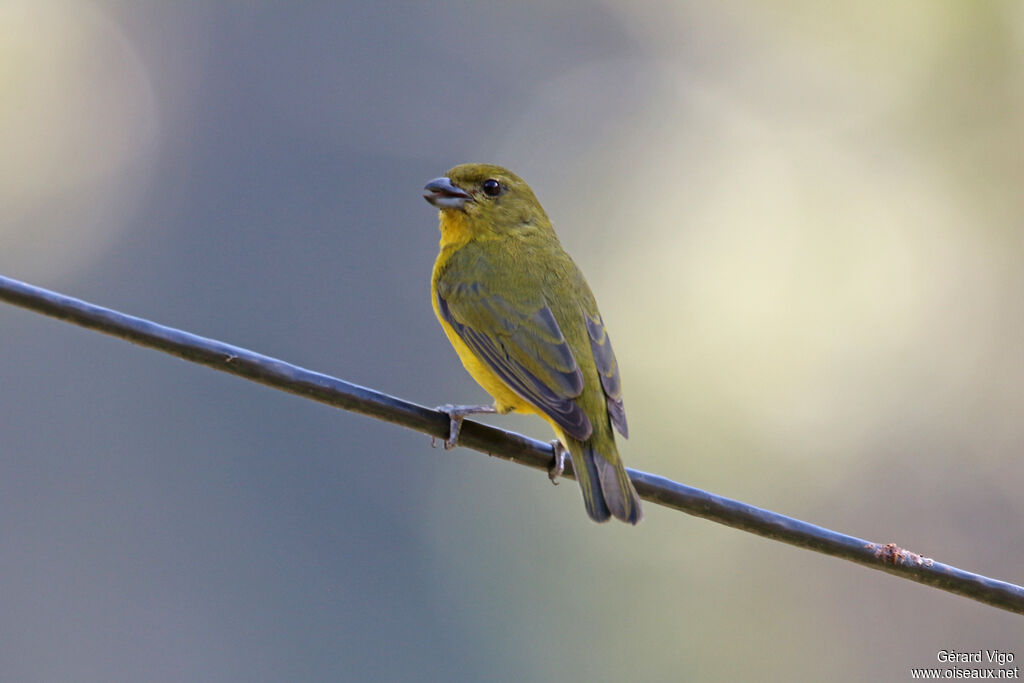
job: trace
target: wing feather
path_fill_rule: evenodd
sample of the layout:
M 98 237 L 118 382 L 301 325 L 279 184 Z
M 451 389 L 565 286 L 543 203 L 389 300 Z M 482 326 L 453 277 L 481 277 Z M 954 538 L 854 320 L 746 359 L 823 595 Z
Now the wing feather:
M 628 438 L 628 428 L 621 393 L 621 383 L 617 361 L 613 352 L 610 340 L 599 313 L 592 316 L 588 313 L 584 313 L 592 352 L 606 398 L 608 415 L 613 425 L 623 436 Z
M 504 382 L 518 395 L 549 417 L 571 436 L 582 441 L 588 439 L 592 432 L 592 424 L 575 399 L 581 395 L 584 387 L 583 375 L 549 306 L 542 300 L 526 304 L 514 302 L 487 290 L 478 283 L 437 288 L 438 310 L 466 345 Z

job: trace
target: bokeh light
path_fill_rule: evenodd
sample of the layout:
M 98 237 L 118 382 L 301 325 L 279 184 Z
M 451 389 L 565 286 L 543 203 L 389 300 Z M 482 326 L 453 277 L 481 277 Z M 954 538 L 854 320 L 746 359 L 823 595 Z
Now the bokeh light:
M 26 2 L 8 0 L 0 5 L 0 161 L 0 264 L 27 277 L 54 277 L 90 263 L 117 236 L 147 187 L 158 146 L 158 118 L 150 80 L 127 35 L 98 7 L 88 2 L 49 0 Z

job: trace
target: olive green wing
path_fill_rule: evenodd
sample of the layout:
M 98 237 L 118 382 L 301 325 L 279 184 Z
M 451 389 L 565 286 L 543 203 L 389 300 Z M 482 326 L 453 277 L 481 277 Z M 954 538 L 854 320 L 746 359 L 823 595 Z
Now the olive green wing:
M 513 301 L 489 290 L 480 283 L 447 285 L 439 281 L 437 289 L 438 311 L 474 354 L 517 394 L 562 427 L 569 436 L 585 442 L 591 435 L 593 426 L 575 399 L 581 395 L 584 387 L 583 375 L 550 308 L 542 298 L 530 301 Z
M 623 436 L 628 438 L 628 427 L 623 404 L 618 364 L 602 319 L 599 313 L 584 312 L 592 353 L 606 399 L 607 411 L 612 424 Z

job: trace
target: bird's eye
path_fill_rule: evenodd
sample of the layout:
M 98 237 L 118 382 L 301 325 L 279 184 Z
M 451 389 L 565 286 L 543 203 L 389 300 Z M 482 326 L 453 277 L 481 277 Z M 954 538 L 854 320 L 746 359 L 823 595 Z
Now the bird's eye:
M 496 197 L 501 193 L 502 187 L 498 180 L 492 178 L 486 180 L 482 183 L 482 187 L 484 194 L 490 197 Z

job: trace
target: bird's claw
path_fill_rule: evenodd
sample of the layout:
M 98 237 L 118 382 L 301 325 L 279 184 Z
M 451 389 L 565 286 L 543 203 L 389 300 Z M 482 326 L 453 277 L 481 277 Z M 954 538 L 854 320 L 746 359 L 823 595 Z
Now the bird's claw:
M 493 406 L 481 405 L 462 405 L 444 404 L 435 408 L 435 409 L 448 415 L 450 421 L 448 438 L 443 443 L 445 450 L 452 450 L 456 445 L 463 421 L 465 417 L 472 414 L 487 413 L 493 413 L 497 411 Z M 432 440 L 432 447 L 434 444 L 434 437 Z
M 567 451 L 561 441 L 556 439 L 550 442 L 554 452 L 553 462 L 548 471 L 548 476 L 553 485 L 558 485 L 557 479 L 564 473 L 565 459 Z

